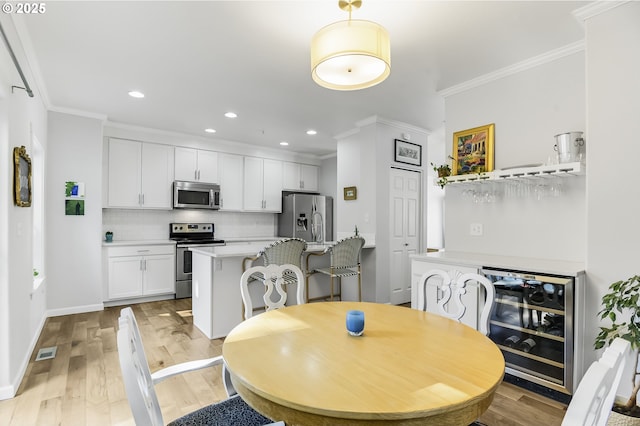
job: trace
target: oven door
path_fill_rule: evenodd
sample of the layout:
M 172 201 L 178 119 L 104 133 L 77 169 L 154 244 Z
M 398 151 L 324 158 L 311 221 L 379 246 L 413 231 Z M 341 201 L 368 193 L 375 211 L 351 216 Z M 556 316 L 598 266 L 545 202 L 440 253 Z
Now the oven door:
M 191 280 L 192 274 L 192 253 L 189 249 L 189 247 L 182 246 L 178 246 L 176 250 L 176 281 L 180 281 Z

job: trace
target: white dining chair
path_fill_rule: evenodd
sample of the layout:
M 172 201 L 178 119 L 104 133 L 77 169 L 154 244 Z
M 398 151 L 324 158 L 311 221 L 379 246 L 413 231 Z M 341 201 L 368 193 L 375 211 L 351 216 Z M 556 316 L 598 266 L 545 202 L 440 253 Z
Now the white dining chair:
M 276 265 L 278 264 L 271 264 L 267 266 L 255 266 L 250 268 L 243 272 L 240 282 L 240 287 L 244 308 L 244 318 L 249 320 L 253 315 L 254 309 L 254 305 L 249 287 L 251 285 L 257 285 L 264 286 L 263 298 L 264 308 L 267 311 L 284 307 L 287 301 L 287 295 L 286 286 L 295 283 L 296 287 L 296 304 L 301 304 L 305 303 L 304 292 L 304 276 L 300 268 L 292 264 Z M 256 275 L 261 277 L 258 279 L 253 279 Z
M 223 358 L 219 356 L 207 359 L 186 362 L 170 366 L 153 373 L 150 372 L 137 322 L 131 308 L 127 307 L 121 310 L 117 335 L 117 344 L 119 357 L 126 393 L 136 425 L 141 426 L 164 426 L 164 421 L 155 390 L 155 386 L 162 381 L 179 374 L 213 366 L 223 364 Z M 246 426 L 279 425 L 285 426 L 283 422 L 274 423 L 247 405 L 240 397 L 236 395 L 225 400 L 205 407 L 172 421 L 169 425 L 174 426 L 184 426 L 198 424 L 236 424 Z
M 485 300 L 478 324 L 478 330 L 485 335 L 489 335 L 490 330 L 489 323 L 492 310 L 494 305 L 495 295 L 495 289 L 490 280 L 480 274 L 472 273 L 465 273 L 463 274 L 452 272 L 453 277 L 445 271 L 437 269 L 433 269 L 423 274 L 419 280 L 418 285 L 418 298 L 417 309 L 427 311 L 427 286 L 432 282 L 440 290 L 441 296 L 437 302 L 438 312 L 441 315 L 455 320 L 460 322 L 467 309 L 462 297 L 467 291 L 467 284 L 470 282 L 476 282 L 484 288 L 485 292 Z
M 562 426 L 605 426 L 611 413 L 616 391 L 620 383 L 627 356 L 631 346 L 629 341 L 617 337 L 605 351 L 600 359 L 592 363 L 580 382 L 570 402 L 562 422 Z

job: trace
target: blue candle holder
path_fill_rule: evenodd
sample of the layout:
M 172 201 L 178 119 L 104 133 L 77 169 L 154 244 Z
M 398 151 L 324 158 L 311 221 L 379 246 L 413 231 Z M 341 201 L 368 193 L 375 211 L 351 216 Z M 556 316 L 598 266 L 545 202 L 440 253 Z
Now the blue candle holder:
M 363 335 L 365 318 L 364 312 L 357 310 L 351 310 L 347 312 L 346 319 L 346 327 L 349 334 L 353 336 L 359 336 Z

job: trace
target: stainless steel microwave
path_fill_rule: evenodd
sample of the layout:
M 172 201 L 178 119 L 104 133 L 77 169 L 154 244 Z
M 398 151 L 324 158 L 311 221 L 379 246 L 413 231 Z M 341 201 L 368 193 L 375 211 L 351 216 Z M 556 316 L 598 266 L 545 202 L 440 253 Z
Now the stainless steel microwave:
M 218 210 L 220 207 L 220 186 L 217 184 L 181 181 L 175 181 L 173 187 L 173 205 L 175 209 L 203 209 Z

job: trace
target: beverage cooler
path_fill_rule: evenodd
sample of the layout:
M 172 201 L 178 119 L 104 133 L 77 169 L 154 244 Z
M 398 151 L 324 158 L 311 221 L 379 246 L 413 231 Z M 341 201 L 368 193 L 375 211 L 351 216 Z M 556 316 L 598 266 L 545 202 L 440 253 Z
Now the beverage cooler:
M 495 306 L 490 321 L 490 337 L 500 348 L 504 356 L 506 364 L 506 373 L 566 394 L 572 394 L 574 389 L 573 376 L 574 342 L 573 305 L 574 297 L 574 277 L 541 275 L 515 271 L 485 269 L 481 271 L 494 285 L 496 292 Z

